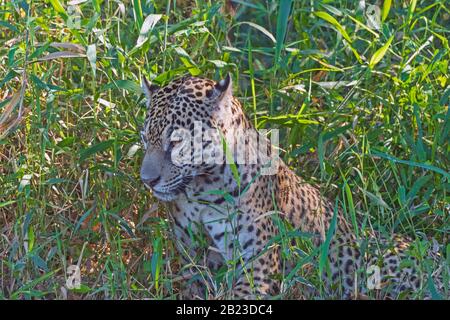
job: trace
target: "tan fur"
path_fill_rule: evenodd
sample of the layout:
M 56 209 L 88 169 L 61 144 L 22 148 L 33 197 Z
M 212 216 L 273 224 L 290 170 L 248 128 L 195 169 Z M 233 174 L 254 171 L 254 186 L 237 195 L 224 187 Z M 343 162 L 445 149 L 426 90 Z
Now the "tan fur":
M 279 276 L 282 271 L 282 264 L 277 243 L 269 246 L 270 240 L 280 234 L 273 215 L 283 217 L 296 229 L 314 234 L 313 244 L 319 246 L 323 244 L 334 214 L 334 203 L 325 198 L 317 187 L 307 184 L 282 162 L 276 174 L 267 176 L 258 175 L 263 164 L 239 165 L 240 186 L 236 183 L 229 165 L 189 165 L 178 167 L 172 164 L 150 163 L 145 165 L 162 166 L 160 179 L 153 189 L 167 191 L 170 196 L 160 195 L 161 200 L 167 201 L 176 237 L 186 274 L 197 275 L 199 280 L 188 285 L 184 298 L 204 298 L 210 295 L 219 296 L 224 292 L 217 284 L 213 283 L 208 275 L 227 264 L 230 271 L 235 269 L 232 294 L 236 298 L 253 298 L 281 294 Z M 168 128 L 190 127 L 194 120 L 202 120 L 205 128 L 218 128 L 223 134 L 228 144 L 233 146 L 233 138 L 240 129 L 254 130 L 242 111 L 240 104 L 229 92 L 218 98 L 214 98 L 215 82 L 203 78 L 183 77 L 155 91 L 149 96 L 149 110 L 142 134 L 148 157 L 156 153 L 162 155 L 168 138 L 164 135 Z M 360 254 L 361 239 L 356 239 L 352 228 L 339 210 L 337 216 L 337 226 L 329 248 L 330 272 L 324 275 L 328 297 L 351 297 L 364 288 L 363 280 L 354 285 L 355 272 L 359 269 L 363 279 L 367 265 L 380 263 L 383 276 L 392 276 L 391 280 L 383 277 L 383 281 L 394 285 L 390 290 L 394 296 L 405 289 L 418 290 L 424 281 L 415 272 L 416 260 L 408 270 L 401 270 L 400 263 L 404 257 L 409 244 L 400 238 L 390 242 L 369 241 L 376 244 L 379 255 L 368 260 Z M 217 189 L 227 193 L 228 197 L 218 194 Z M 197 233 L 202 235 L 199 240 L 192 236 Z M 368 238 L 375 240 L 375 235 L 369 233 Z M 181 186 L 175 181 L 185 181 Z

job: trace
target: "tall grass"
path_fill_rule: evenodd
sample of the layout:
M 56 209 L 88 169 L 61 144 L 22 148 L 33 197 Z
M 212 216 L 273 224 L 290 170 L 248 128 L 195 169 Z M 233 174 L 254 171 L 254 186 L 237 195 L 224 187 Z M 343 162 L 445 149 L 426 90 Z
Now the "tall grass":
M 394 231 L 412 237 L 415 250 L 411 253 L 426 262 L 423 272 L 433 272 L 437 267 L 425 254 L 426 248 L 434 248 L 450 263 L 449 226 L 449 58 L 450 12 L 447 1 L 384 1 L 380 6 L 380 19 L 371 20 L 369 2 L 335 1 L 196 1 L 86 0 L 65 2 L 58 0 L 0 1 L 0 298 L 28 299 L 39 298 L 176 298 L 179 292 L 179 265 L 166 215 L 139 181 L 138 175 L 142 151 L 138 134 L 145 112 L 139 81 L 142 73 L 161 85 L 183 74 L 199 75 L 216 79 L 230 71 L 236 80 L 235 92 L 249 116 L 258 127 L 280 128 L 284 160 L 298 173 L 341 202 L 350 221 L 362 221 L 365 227 L 375 229 L 388 236 Z M 67 266 L 76 264 L 81 268 L 82 284 L 79 289 L 67 290 Z M 289 275 L 289 281 L 318 283 L 317 272 L 310 276 L 299 267 L 299 273 Z M 299 266 L 310 264 L 317 267 L 307 251 L 299 259 Z

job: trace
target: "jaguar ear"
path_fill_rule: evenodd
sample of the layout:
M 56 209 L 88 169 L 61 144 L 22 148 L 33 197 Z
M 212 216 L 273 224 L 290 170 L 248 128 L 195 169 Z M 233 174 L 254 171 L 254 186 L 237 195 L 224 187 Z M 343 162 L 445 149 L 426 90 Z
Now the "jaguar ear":
M 141 87 L 148 101 L 152 100 L 151 99 L 151 97 L 154 93 L 156 91 L 160 88 L 159 86 L 152 84 L 147 80 L 145 76 L 142 76 L 142 82 Z
M 216 99 L 221 100 L 226 96 L 231 96 L 232 94 L 232 81 L 230 73 L 228 73 L 226 77 L 215 84 L 214 87 L 213 92 L 214 90 L 213 97 Z

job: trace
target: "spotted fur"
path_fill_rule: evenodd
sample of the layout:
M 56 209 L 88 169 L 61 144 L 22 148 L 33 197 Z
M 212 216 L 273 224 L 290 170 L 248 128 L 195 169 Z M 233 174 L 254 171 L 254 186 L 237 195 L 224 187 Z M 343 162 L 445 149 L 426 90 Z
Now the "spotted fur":
M 216 271 L 226 266 L 229 271 L 227 275 L 232 279 L 233 298 L 255 298 L 281 294 L 280 275 L 284 269 L 278 245 L 273 240 L 279 233 L 276 216 L 284 218 L 293 228 L 314 235 L 313 242 L 316 247 L 323 245 L 335 213 L 335 204 L 324 197 L 318 187 L 308 184 L 281 161 L 275 175 L 259 175 L 265 164 L 259 161 L 253 164 L 236 166 L 240 179 L 236 180 L 231 165 L 200 163 L 177 165 L 171 161 L 171 152 L 175 146 L 170 134 L 181 127 L 193 133 L 195 129 L 194 121 L 202 121 L 201 132 L 214 128 L 222 133 L 227 145 L 232 146 L 236 143 L 235 138 L 239 130 L 248 129 L 255 131 L 245 115 L 238 100 L 232 96 L 230 77 L 217 83 L 212 80 L 194 77 L 182 77 L 163 87 L 155 87 L 144 80 L 143 88 L 148 98 L 148 111 L 141 135 L 146 152 L 141 171 L 142 180 L 153 192 L 154 196 L 167 203 L 185 272 L 192 276 L 184 292 L 184 298 L 205 298 L 209 290 L 220 296 L 221 288 L 212 281 L 205 270 Z M 423 279 L 416 271 L 417 261 L 411 261 L 407 268 L 402 269 L 400 262 L 408 257 L 407 252 L 410 243 L 399 237 L 391 241 L 378 241 L 374 234 L 368 234 L 369 245 L 364 252 L 370 251 L 372 242 L 377 249 L 375 256 L 368 258 L 362 256 L 361 242 L 355 235 L 352 227 L 338 210 L 336 214 L 336 226 L 328 251 L 329 268 L 324 271 L 326 290 L 330 297 L 350 297 L 363 290 L 362 280 L 355 284 L 359 272 L 364 276 L 365 267 L 372 264 L 380 266 L 384 284 L 390 283 L 390 294 L 394 296 L 405 290 L 417 290 L 424 286 Z M 220 141 L 205 143 L 205 148 L 211 145 L 223 147 Z

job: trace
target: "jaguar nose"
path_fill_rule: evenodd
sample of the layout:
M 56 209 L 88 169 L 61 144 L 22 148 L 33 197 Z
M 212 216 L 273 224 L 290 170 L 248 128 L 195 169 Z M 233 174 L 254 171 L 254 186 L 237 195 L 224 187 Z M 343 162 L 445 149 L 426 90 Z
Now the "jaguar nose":
M 148 186 L 153 188 L 160 180 L 162 178 L 159 176 L 155 178 L 143 178 L 143 177 L 141 178 L 144 184 Z

